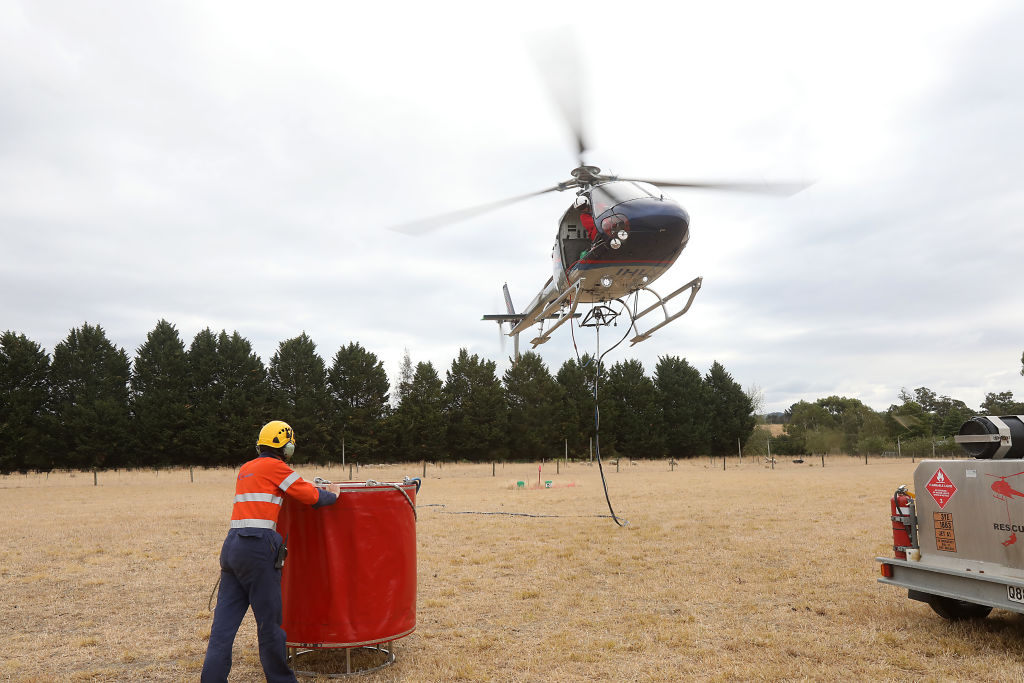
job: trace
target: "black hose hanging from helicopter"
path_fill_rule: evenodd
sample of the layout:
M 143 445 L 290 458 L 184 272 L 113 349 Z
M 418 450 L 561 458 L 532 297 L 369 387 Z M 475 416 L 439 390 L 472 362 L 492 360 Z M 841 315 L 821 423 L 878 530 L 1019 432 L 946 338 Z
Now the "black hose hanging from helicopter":
M 620 304 L 630 320 L 625 333 L 613 346 L 601 353 L 600 348 L 600 328 L 602 324 L 595 324 L 596 342 L 596 355 L 590 362 L 596 362 L 595 375 L 593 388 L 595 429 L 594 433 L 595 449 L 604 492 L 610 515 L 614 522 L 621 527 L 629 526 L 629 521 L 617 515 L 612 506 L 603 467 L 600 451 L 600 415 L 598 397 L 603 358 L 621 344 L 628 336 L 631 330 L 636 330 L 634 315 L 635 311 L 631 311 L 629 305 L 619 299 L 614 300 Z M 570 327 L 577 356 L 577 361 L 581 362 L 575 340 L 572 322 L 570 320 Z M 638 299 L 638 292 L 633 297 Z

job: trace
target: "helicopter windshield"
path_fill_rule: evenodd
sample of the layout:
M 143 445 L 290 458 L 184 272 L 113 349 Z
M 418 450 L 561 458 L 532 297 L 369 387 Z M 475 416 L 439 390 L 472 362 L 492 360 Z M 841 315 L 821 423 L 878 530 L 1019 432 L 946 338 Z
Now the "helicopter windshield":
M 660 196 L 653 193 L 654 187 L 645 183 L 641 184 L 630 181 L 613 181 L 594 187 L 591 191 L 591 197 L 595 216 L 599 215 L 608 209 L 622 202 L 643 198 L 656 198 Z

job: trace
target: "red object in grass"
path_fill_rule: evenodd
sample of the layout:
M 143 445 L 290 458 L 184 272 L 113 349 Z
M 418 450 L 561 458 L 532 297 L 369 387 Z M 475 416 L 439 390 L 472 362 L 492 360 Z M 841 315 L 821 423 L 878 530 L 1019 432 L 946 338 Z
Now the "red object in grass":
M 318 509 L 295 503 L 285 497 L 277 531 L 287 538 L 288 554 L 282 573 L 283 625 L 288 647 L 346 648 L 387 642 L 411 634 L 415 628 L 416 587 L 415 484 L 367 484 L 351 482 L 342 484 L 342 492 L 334 505 Z

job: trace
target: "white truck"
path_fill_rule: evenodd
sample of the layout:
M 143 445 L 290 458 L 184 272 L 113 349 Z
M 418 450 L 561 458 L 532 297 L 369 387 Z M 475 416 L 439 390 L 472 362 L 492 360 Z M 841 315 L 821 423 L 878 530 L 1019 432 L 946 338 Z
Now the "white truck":
M 924 460 L 915 469 L 913 494 L 904 486 L 899 487 L 891 500 L 895 558 L 879 557 L 881 582 L 907 589 L 909 598 L 928 603 L 937 614 L 949 620 L 984 618 L 994 607 L 1024 613 L 1024 416 L 976 416 L 964 423 L 955 439 L 970 458 L 965 460 Z

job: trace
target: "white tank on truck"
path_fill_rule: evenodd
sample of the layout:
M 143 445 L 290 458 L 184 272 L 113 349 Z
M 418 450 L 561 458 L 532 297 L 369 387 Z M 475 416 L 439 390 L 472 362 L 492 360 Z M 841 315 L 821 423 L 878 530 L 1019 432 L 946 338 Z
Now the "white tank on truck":
M 901 485 L 890 500 L 894 543 L 894 558 L 880 557 L 881 582 L 907 589 L 909 598 L 928 603 L 937 614 L 949 620 L 984 618 L 995 608 L 1024 613 L 1024 416 L 975 416 L 963 424 L 955 438 L 970 459 L 962 460 L 924 460 L 915 469 L 913 492 Z

